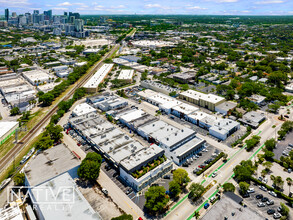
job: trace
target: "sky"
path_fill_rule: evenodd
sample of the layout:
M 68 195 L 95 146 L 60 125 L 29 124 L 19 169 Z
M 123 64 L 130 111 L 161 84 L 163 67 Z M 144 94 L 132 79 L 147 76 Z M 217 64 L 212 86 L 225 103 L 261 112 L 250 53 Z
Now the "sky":
M 110 14 L 169 14 L 214 15 L 293 15 L 293 0 L 110 0 L 106 1 L 85 0 L 28 0 L 0 0 L 0 14 L 4 14 L 4 9 L 9 8 L 11 12 L 15 12 L 19 14 L 36 10 L 44 11 L 45 10 L 52 9 L 54 14 L 61 14 L 65 11 L 79 12 L 81 14 L 96 14 L 94 15 Z

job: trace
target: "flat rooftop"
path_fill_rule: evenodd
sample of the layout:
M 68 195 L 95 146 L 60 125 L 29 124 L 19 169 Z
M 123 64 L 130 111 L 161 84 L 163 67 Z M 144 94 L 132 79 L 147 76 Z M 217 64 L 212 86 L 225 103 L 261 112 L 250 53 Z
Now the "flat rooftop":
M 85 114 L 91 113 L 92 112 L 96 112 L 96 109 L 89 105 L 90 104 L 84 103 L 80 103 L 82 104 L 78 104 L 77 107 L 76 105 L 72 112 L 76 115 L 79 116 Z
M 134 70 L 130 70 L 125 69 L 121 70 L 121 71 L 117 79 L 120 80 L 128 80 L 132 79 L 132 78 L 134 74 Z
M 221 199 L 216 202 L 207 212 L 201 219 L 204 220 L 210 220 L 223 219 L 227 216 L 229 220 L 249 220 L 247 219 L 256 220 L 262 220 L 265 218 L 259 215 L 259 214 L 248 207 L 245 208 L 233 200 L 228 197 L 224 194 L 221 198 Z M 233 217 L 232 213 L 235 213 Z
M 72 178 L 68 173 L 64 173 L 45 182 L 35 187 L 31 190 L 34 196 L 36 203 L 40 203 L 40 209 L 44 219 L 70 219 L 74 219 L 78 220 L 83 219 L 93 219 L 102 220 L 101 216 L 95 212 L 88 202 L 79 190 L 77 186 Z M 65 187 L 69 189 L 66 192 L 66 198 L 69 202 L 64 201 L 64 196 L 60 196 L 60 190 Z M 51 190 L 41 190 L 45 188 Z M 48 203 L 42 203 L 42 201 L 46 202 Z M 51 207 L 54 203 L 53 208 Z
M 4 136 L 6 134 L 14 127 L 19 124 L 17 123 L 19 122 L 7 121 L 0 121 L 0 138 Z
M 218 108 L 223 110 L 228 111 L 236 107 L 237 105 L 238 104 L 234 102 L 230 102 L 226 101 L 227 102 L 224 102 L 216 106 L 216 108 Z
M 225 100 L 225 98 L 212 94 L 206 94 L 196 91 L 192 90 L 189 90 L 182 92 L 181 95 L 197 100 L 203 100 L 211 103 L 216 104 L 221 101 Z
M 105 64 L 90 78 L 84 86 L 86 88 L 97 88 L 99 84 L 103 81 L 106 76 L 111 70 L 114 64 Z
M 30 160 L 24 171 L 28 181 L 31 186 L 37 185 L 67 171 L 76 171 L 78 166 L 80 165 L 80 162 L 68 148 L 62 144 L 61 144 L 46 150 L 40 153 L 34 158 Z

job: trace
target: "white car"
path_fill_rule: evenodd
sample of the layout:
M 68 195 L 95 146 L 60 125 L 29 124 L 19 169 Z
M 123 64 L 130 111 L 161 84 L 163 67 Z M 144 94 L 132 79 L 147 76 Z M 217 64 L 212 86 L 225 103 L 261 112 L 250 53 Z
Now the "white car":
M 261 202 L 260 202 L 256 205 L 259 207 L 265 207 L 265 204 Z
M 217 173 L 215 171 L 212 175 L 212 179 L 213 178 L 217 176 Z
M 266 184 L 268 181 L 268 180 L 269 179 L 265 178 L 261 181 Z
M 249 188 L 247 191 L 247 193 L 254 193 L 255 192 L 254 188 Z
M 273 219 L 277 219 L 281 218 L 282 215 L 279 213 L 274 213 L 273 217 L 275 218 Z
M 259 188 L 264 191 L 267 191 L 267 188 L 261 185 L 260 184 Z
M 273 191 L 269 191 L 268 193 L 273 196 L 276 197 L 277 197 L 277 194 Z

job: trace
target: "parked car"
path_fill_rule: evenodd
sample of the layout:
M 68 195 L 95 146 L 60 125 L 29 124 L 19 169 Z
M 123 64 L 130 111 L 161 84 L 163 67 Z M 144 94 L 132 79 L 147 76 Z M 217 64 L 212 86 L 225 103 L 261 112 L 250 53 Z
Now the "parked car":
M 261 200 L 261 202 L 267 202 L 269 199 L 267 197 L 263 197 Z
M 166 175 L 162 178 L 166 179 L 170 179 L 172 177 L 170 175 Z
M 288 173 L 291 173 L 292 171 L 292 169 L 290 167 L 288 170 Z
M 263 197 L 263 195 L 261 194 L 257 194 L 256 197 L 256 199 L 262 199 Z
M 128 195 L 133 191 L 132 188 L 128 188 L 126 192 L 127 196 Z
M 293 144 L 291 143 L 290 143 L 287 145 L 293 148 Z
M 250 195 L 249 193 L 244 193 L 246 194 L 242 195 L 243 198 L 247 198 L 251 196 Z
M 280 205 L 277 209 L 278 212 L 281 212 L 282 211 L 282 207 Z
M 204 206 L 205 209 L 209 209 L 207 208 L 211 205 L 208 203 L 207 202 Z
M 265 204 L 261 202 L 260 202 L 256 205 L 259 207 L 265 207 Z
M 265 203 L 268 205 L 273 205 L 274 203 L 274 201 L 273 200 L 269 200 Z
M 107 189 L 103 188 L 102 187 L 102 192 L 106 195 L 108 195 L 108 193 Z
M 268 181 L 268 180 L 269 179 L 265 178 L 261 181 L 266 184 Z
M 277 197 L 277 194 L 273 191 L 269 191 L 268 193 L 273 196 L 276 197 Z
M 274 213 L 274 217 L 273 215 L 274 219 L 278 219 L 281 218 L 282 215 L 279 213 L 278 212 Z
M 254 188 L 249 188 L 247 191 L 247 193 L 254 193 L 255 192 Z
M 258 177 L 258 180 L 261 181 L 264 179 L 262 177 Z
M 268 212 L 266 213 L 270 215 L 275 213 L 275 210 L 273 209 L 268 209 L 267 211 Z
M 267 188 L 261 185 L 260 184 L 259 188 L 264 191 L 267 191 Z

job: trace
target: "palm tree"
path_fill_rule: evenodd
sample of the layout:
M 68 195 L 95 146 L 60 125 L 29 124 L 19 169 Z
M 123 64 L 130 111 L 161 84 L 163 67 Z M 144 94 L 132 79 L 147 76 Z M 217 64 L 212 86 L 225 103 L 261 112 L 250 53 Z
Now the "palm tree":
M 289 187 L 289 192 L 292 192 L 290 190 L 291 184 L 292 186 L 293 181 L 289 176 L 287 179 L 286 177 L 287 184 Z

